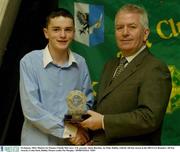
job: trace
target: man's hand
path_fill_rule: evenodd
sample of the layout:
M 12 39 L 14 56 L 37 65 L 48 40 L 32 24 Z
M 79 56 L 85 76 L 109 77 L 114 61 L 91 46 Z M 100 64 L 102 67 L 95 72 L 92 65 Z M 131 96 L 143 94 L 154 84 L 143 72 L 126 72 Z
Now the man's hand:
M 88 110 L 87 113 L 88 115 L 89 113 L 90 117 L 82 122 L 80 123 L 82 127 L 91 129 L 92 130 L 102 129 L 103 127 L 102 128 L 103 124 L 102 126 L 103 121 L 103 117 L 104 117 L 102 114 L 95 112 L 91 110 Z
M 84 128 L 80 127 L 79 126 L 77 133 L 75 137 L 69 139 L 70 143 L 76 145 L 84 145 L 89 142 L 90 139 L 88 134 L 86 130 Z

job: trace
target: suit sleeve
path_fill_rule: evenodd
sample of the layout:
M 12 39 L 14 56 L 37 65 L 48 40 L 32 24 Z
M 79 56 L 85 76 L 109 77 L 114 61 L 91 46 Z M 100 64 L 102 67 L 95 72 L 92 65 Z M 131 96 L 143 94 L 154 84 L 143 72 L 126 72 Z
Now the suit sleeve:
M 169 98 L 171 91 L 172 86 L 171 85 L 171 79 L 169 71 L 167 67 L 161 64 L 155 64 L 157 65 L 153 66 L 147 70 L 146 71 L 143 78 L 141 85 L 137 87 L 139 87 L 138 96 L 137 107 L 132 110 L 131 111 L 117 114 L 105 114 L 104 118 L 105 132 L 107 137 L 112 138 L 117 138 L 133 136 L 137 136 L 144 135 L 150 133 L 159 128 L 162 123 L 163 119 L 169 99 Z M 127 103 L 128 105 L 128 100 Z

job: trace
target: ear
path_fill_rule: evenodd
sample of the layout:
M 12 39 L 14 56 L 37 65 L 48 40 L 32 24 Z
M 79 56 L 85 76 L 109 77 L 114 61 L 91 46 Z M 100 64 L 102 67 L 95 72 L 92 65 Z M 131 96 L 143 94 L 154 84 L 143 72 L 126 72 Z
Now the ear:
M 44 35 L 46 39 L 50 38 L 48 37 L 48 33 L 47 28 L 43 28 Z
M 146 42 L 150 33 L 150 29 L 144 29 L 144 42 Z

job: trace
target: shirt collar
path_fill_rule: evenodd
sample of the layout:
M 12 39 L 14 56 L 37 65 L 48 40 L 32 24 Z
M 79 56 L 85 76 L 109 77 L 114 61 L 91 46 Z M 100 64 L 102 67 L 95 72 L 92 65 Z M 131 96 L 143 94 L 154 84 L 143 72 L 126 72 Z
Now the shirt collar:
M 141 53 L 146 47 L 146 45 L 143 45 L 140 49 L 139 51 L 138 51 L 134 54 L 130 56 L 126 57 L 126 58 L 129 64 L 139 53 Z
M 48 47 L 48 44 L 44 50 L 43 55 L 43 65 L 45 69 L 46 67 L 49 63 L 53 62 L 53 60 L 50 54 Z
M 77 63 L 77 61 L 74 56 L 71 50 L 69 50 L 68 53 L 69 55 L 68 66 L 72 65 L 73 61 L 75 63 Z
M 48 64 L 53 62 L 53 60 L 50 53 L 48 46 L 48 44 L 44 50 L 43 55 L 43 64 L 44 68 L 46 68 Z M 67 61 L 67 66 L 68 66 L 72 65 L 73 61 L 74 63 L 78 63 L 77 62 L 71 50 L 68 51 L 69 56 L 68 63 Z

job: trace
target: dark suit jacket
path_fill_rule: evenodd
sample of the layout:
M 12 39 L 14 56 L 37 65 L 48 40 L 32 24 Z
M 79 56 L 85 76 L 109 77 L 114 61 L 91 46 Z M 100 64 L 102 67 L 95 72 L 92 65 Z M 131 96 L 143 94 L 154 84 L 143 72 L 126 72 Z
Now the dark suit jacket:
M 98 130 L 93 133 L 93 139 L 95 145 L 160 145 L 161 129 L 162 124 L 171 91 L 171 80 L 170 73 L 166 65 L 159 60 L 154 57 L 146 48 L 128 64 L 124 71 L 120 74 L 118 78 L 112 81 L 111 85 L 109 85 L 113 74 L 119 62 L 119 59 L 112 60 L 105 65 L 100 82 L 95 110 L 96 111 L 104 115 L 104 124 L 105 130 Z

